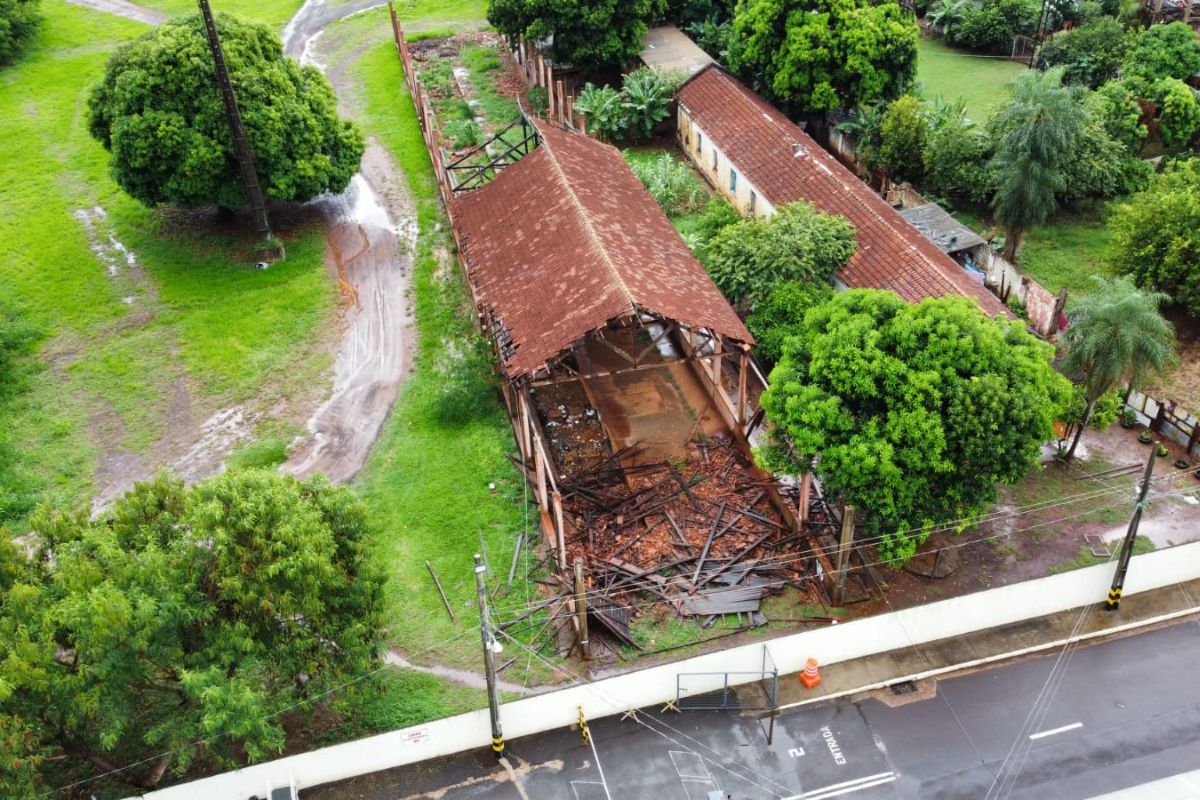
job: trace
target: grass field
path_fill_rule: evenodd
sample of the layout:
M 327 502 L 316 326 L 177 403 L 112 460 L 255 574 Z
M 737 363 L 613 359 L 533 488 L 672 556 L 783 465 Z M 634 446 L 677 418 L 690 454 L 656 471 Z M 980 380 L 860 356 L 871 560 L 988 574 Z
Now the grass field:
M 924 36 L 919 40 L 917 79 L 925 96 L 931 99 L 939 97 L 947 103 L 961 97 L 965 101 L 967 116 L 982 123 L 1006 98 L 1006 84 L 1027 67 L 1022 64 L 998 58 L 983 57 L 956 50 Z
M 228 13 L 262 22 L 277 28 L 282 29 L 288 20 L 302 5 L 303 0 L 257 0 L 250 2 L 243 0 L 236 2 L 222 2 L 218 0 L 212 4 L 215 13 Z M 197 4 L 191 0 L 139 0 L 139 4 L 172 15 L 197 13 Z
M 460 267 L 451 252 L 447 221 L 438 204 L 432 170 L 393 44 L 368 33 L 386 23 L 386 12 L 368 12 L 337 25 L 337 38 L 346 42 L 361 34 L 370 43 L 354 69 L 365 111 L 359 123 L 389 151 L 405 173 L 415 201 L 420 231 L 415 259 L 413 295 L 419 334 L 418 350 L 412 375 L 408 378 L 358 485 L 380 528 L 377 552 L 389 576 L 387 591 L 390 642 L 417 661 L 434 660 L 477 670 L 479 660 L 472 556 L 483 547 L 493 568 L 490 584 L 504 583 L 518 532 L 525 530 L 537 537 L 536 507 L 525 507 L 524 484 L 505 456 L 516 448 L 503 406 L 491 384 L 490 365 L 475 359 L 459 359 L 456 354 L 473 351 L 476 339 Z M 510 594 L 502 591 L 493 602 L 501 618 L 526 604 L 525 559 Z M 450 621 L 423 561 L 427 558 L 436 569 L 458 619 Z M 522 680 L 522 662 L 505 673 L 510 680 Z
M 29 379 L 29 390 L 0 409 L 19 456 L 17 467 L 30 500 L 42 496 L 60 506 L 80 506 L 91 497 L 97 460 L 104 448 L 143 457 L 171 425 L 170 402 L 182 390 L 191 396 L 192 411 L 203 415 L 223 405 L 264 399 L 270 385 L 271 402 L 310 390 L 329 368 L 329 357 L 317 346 L 319 329 L 331 318 L 336 297 L 322 266 L 323 238 L 315 226 L 300 220 L 280 229 L 290 257 L 266 272 L 252 269 L 253 241 L 240 230 L 217 232 L 203 217 L 170 217 L 145 209 L 118 190 L 107 174 L 108 153 L 87 134 L 86 97 L 112 48 L 145 32 L 145 26 L 55 0 L 48 0 L 45 25 L 23 60 L 0 73 L 0 171 L 6 182 L 0 197 L 0 294 L 13 301 L 47 334 L 38 354 L 44 367 Z M 110 242 L 125 245 L 145 274 L 134 271 Z M 18 533 L 28 502 L 4 519 Z M 77 215 L 81 212 L 92 214 L 93 238 Z M 109 249 L 110 263 L 91 249 L 96 244 Z

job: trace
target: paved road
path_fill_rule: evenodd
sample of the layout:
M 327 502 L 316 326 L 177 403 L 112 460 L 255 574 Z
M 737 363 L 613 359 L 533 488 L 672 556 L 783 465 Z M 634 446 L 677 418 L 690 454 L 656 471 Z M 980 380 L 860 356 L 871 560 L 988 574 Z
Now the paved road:
M 512 772 L 496 766 L 487 752 L 477 752 L 406 767 L 304 792 L 303 800 L 396 800 L 421 797 L 502 800 L 643 800 L 703 800 L 716 788 L 737 799 L 790 798 L 797 800 L 908 798 L 931 800 L 985 797 L 996 776 L 1015 780 L 1008 798 L 1087 798 L 1193 770 L 1200 764 L 1200 690 L 1195 663 L 1200 659 L 1200 625 L 1191 621 L 1076 650 L 1038 724 L 1031 728 L 1026 720 L 1054 667 L 1056 656 L 1043 656 L 938 682 L 934 696 L 892 707 L 874 698 L 857 702 L 837 701 L 783 713 L 777 722 L 772 746 L 767 744 L 761 722 L 751 714 L 726 711 L 640 712 L 640 723 L 611 717 L 591 724 L 593 747 L 584 746 L 577 731 L 557 731 L 509 743 Z M 1022 746 L 1013 758 L 1005 759 L 1016 739 Z

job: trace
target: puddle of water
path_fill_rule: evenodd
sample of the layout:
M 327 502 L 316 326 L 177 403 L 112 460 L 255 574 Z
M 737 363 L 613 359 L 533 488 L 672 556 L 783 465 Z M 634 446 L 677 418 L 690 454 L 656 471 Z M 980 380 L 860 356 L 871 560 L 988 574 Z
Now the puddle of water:
M 110 230 L 102 232 L 99 228 L 108 217 L 102 206 L 94 206 L 89 209 L 77 209 L 73 215 L 84 229 L 89 248 L 100 262 L 104 265 L 110 278 L 116 278 L 120 275 L 122 264 L 128 269 L 130 278 L 138 281 L 140 268 L 135 254 L 120 241 L 115 236 Z M 131 305 L 137 297 L 131 295 L 123 298 L 124 304 Z

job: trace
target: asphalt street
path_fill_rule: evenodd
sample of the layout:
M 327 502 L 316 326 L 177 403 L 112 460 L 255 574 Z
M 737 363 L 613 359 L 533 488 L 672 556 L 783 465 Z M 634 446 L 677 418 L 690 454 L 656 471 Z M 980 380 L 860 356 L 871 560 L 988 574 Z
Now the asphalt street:
M 578 730 L 561 730 L 509 742 L 510 770 L 496 765 L 489 752 L 473 752 L 379 773 L 301 793 L 304 800 L 400 800 L 404 798 L 547 800 L 706 800 L 714 790 L 738 800 L 776 798 L 799 800 L 910 798 L 933 800 L 986 797 L 1084 799 L 1195 770 L 1200 762 L 1200 626 L 1195 620 L 1072 650 L 1068 660 L 1057 652 L 935 682 L 912 697 L 837 701 L 785 711 L 777 718 L 771 745 L 759 711 L 640 711 L 635 719 L 607 718 L 590 723 L 591 743 L 585 744 Z

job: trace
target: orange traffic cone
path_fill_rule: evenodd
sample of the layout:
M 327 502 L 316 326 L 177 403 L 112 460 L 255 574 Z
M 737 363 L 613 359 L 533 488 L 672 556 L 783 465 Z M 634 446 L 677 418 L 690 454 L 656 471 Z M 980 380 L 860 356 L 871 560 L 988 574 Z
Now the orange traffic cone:
M 804 671 L 799 676 L 800 682 L 808 689 L 813 689 L 821 683 L 821 679 L 818 670 L 818 662 L 812 658 L 807 658 Z

